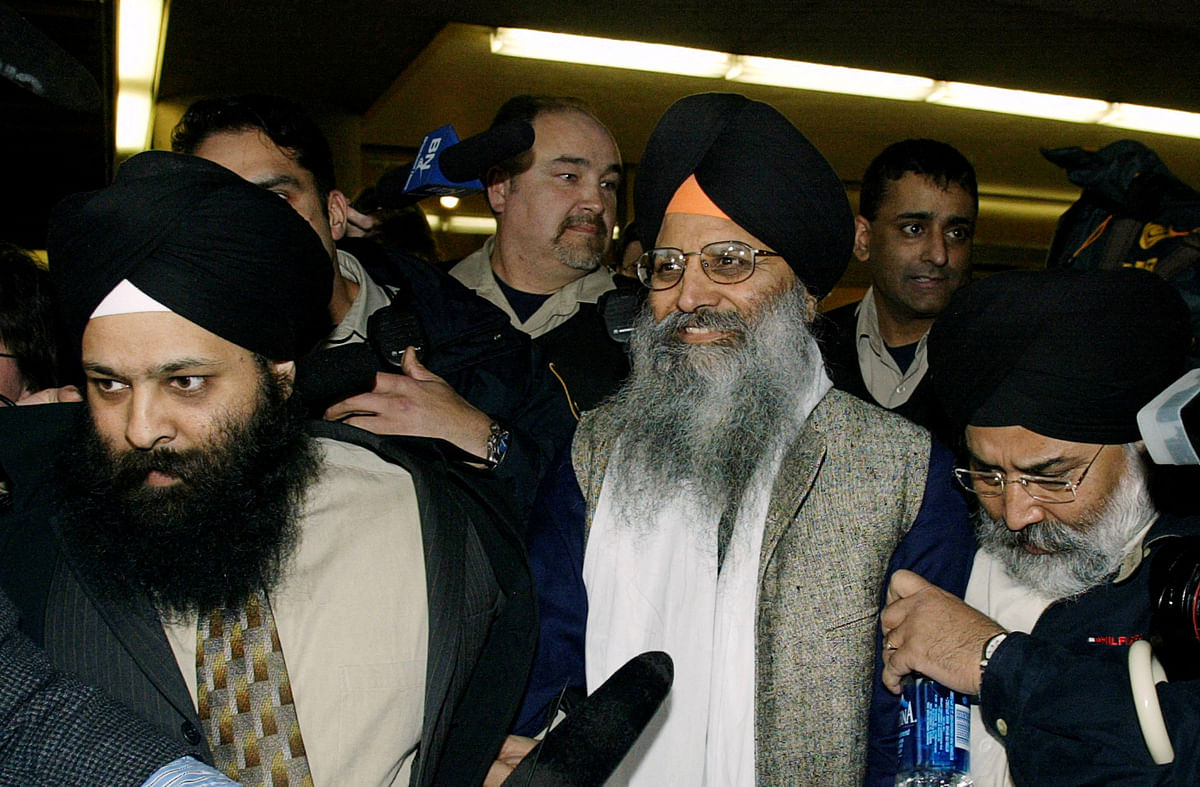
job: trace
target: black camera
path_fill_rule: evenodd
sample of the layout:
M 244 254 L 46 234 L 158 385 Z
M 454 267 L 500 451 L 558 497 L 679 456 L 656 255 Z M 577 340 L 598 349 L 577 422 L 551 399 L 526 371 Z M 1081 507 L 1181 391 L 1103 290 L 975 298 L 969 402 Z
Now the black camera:
M 1151 643 L 1170 680 L 1174 681 L 1200 678 L 1200 537 L 1169 537 L 1158 549 L 1150 566 L 1150 584 L 1152 615 L 1150 630 Z
M 1178 536 L 1167 538 L 1157 549 L 1149 569 L 1152 615 L 1150 640 L 1155 652 L 1171 680 L 1186 680 L 1200 677 L 1200 537 Z M 1185 374 L 1137 413 L 1139 430 L 1152 460 L 1159 465 L 1200 465 L 1200 454 L 1196 446 L 1200 433 L 1200 369 L 1192 369 Z
M 368 319 L 368 339 L 385 368 L 391 366 L 395 371 L 401 368 L 405 351 L 410 345 L 415 350 L 418 360 L 422 360 L 427 341 L 424 329 L 419 317 L 412 309 L 404 308 L 397 300 L 393 300 L 389 305 L 374 312 Z

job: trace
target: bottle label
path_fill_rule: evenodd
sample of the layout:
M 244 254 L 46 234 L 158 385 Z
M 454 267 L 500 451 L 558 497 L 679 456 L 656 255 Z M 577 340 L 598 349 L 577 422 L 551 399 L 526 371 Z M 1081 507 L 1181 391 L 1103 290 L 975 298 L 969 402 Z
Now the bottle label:
M 918 677 L 904 686 L 901 698 L 899 753 L 899 774 L 909 774 L 924 771 L 952 771 L 965 773 L 969 771 L 969 748 L 970 708 L 968 696 L 951 690 L 927 678 Z

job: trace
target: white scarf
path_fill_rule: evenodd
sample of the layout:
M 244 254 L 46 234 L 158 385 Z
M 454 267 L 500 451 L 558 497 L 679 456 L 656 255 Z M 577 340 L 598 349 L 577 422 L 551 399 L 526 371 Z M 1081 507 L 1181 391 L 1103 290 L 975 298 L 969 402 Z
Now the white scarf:
M 609 484 L 602 487 L 588 539 L 583 572 L 589 603 L 586 637 L 586 672 L 589 693 L 632 657 L 648 650 L 665 650 L 674 660 L 674 682 L 666 701 L 611 779 L 611 784 L 749 787 L 755 784 L 755 666 L 757 595 L 759 559 L 772 486 L 793 433 L 785 429 L 775 450 L 769 451 L 741 504 L 721 569 L 717 572 L 717 534 L 720 511 L 703 510 L 685 484 L 660 508 L 653 522 L 628 525 L 614 518 Z M 831 385 L 823 372 L 800 409 L 800 425 Z M 609 475 L 622 472 L 619 443 L 607 471 Z

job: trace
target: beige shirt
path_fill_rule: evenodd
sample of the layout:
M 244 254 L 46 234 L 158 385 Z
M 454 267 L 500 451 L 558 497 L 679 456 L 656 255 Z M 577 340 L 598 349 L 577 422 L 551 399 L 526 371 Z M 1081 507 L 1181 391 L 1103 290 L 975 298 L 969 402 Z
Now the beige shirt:
M 340 273 L 345 278 L 359 285 L 358 292 L 345 316 L 320 345 L 320 350 L 348 343 L 366 341 L 368 319 L 376 310 L 390 305 L 391 299 L 388 291 L 371 279 L 359 261 L 352 255 L 339 249 L 337 253 Z
M 513 326 L 534 338 L 541 336 L 560 326 L 576 314 L 580 303 L 596 303 L 601 295 L 615 288 L 611 272 L 603 266 L 572 282 L 550 296 L 528 320 L 521 322 L 507 300 L 497 281 L 491 265 L 491 258 L 495 245 L 495 236 L 486 241 L 483 247 L 465 258 L 451 269 L 450 274 L 477 294 L 495 305 L 507 314 Z
M 321 438 L 324 460 L 322 476 L 310 490 L 301 521 L 301 540 L 280 584 L 270 594 L 314 785 L 407 785 L 422 728 L 428 634 L 428 613 L 423 546 L 415 488 L 408 473 L 364 448 Z M 196 698 L 196 624 L 163 624 L 194 703 Z
M 861 302 L 857 313 L 856 336 L 857 355 L 861 374 L 867 389 L 878 404 L 888 409 L 894 409 L 907 401 L 928 370 L 928 362 L 926 348 L 928 332 L 919 340 L 913 362 L 906 371 L 902 372 L 881 338 L 873 291 L 870 287 Z

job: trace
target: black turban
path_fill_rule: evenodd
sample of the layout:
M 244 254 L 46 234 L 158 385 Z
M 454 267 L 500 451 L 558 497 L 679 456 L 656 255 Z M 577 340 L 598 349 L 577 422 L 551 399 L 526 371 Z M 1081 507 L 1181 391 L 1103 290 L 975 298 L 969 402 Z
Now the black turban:
M 927 345 L 934 389 L 955 427 L 1019 425 L 1046 437 L 1080 443 L 1122 444 L 1140 440 L 1136 412 L 1182 374 L 1191 338 L 1190 314 L 1179 295 L 1159 276 L 1137 269 L 1086 272 L 1070 269 L 1000 273 L 959 290 L 932 326 Z
M 731 220 L 784 256 L 807 289 L 818 298 L 827 294 L 847 269 L 854 235 L 853 217 L 843 184 L 824 157 L 782 114 L 772 107 L 737 94 L 707 93 L 682 98 L 666 111 L 653 132 L 639 166 L 634 191 L 636 220 L 648 248 L 656 242 L 668 203 L 680 185 L 693 173 L 702 189 Z
M 48 240 L 49 266 L 60 296 L 63 327 L 77 354 L 86 324 L 98 304 L 124 279 L 172 311 L 232 343 L 273 360 L 293 360 L 306 352 L 330 331 L 328 309 L 334 272 L 333 264 L 318 235 L 282 198 L 203 158 L 151 150 L 128 159 L 109 188 L 67 198 L 56 207 L 51 218 Z

